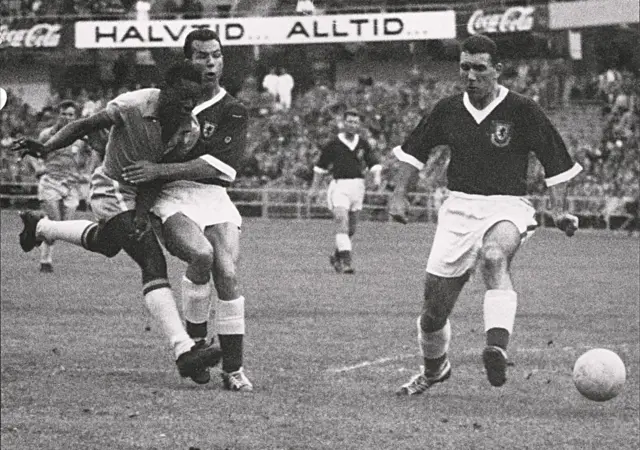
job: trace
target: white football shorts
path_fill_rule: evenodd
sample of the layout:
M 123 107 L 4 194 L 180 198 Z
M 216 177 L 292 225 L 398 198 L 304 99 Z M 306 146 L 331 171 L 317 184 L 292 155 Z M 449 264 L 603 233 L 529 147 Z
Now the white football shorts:
M 242 219 L 236 207 L 231 200 L 225 188 L 220 186 L 200 183 L 192 181 L 182 180 L 167 183 L 162 189 L 151 211 L 160 218 L 163 223 L 171 216 L 177 213 L 182 213 L 198 224 L 203 231 L 207 226 L 228 222 L 240 227 Z
M 521 243 L 527 240 L 533 233 L 538 224 L 535 219 L 535 209 L 529 201 L 522 197 L 497 195 L 490 196 L 466 194 L 459 192 L 451 192 L 440 208 L 438 214 L 438 223 L 426 268 L 427 272 L 441 277 L 452 278 L 461 276 L 475 267 L 485 234 L 495 224 L 502 221 L 508 221 L 513 223 L 521 233 Z
M 332 210 L 335 208 L 343 208 L 349 211 L 358 211 L 362 210 L 365 193 L 365 183 L 363 178 L 355 178 L 353 179 L 342 179 L 332 180 L 327 191 L 327 200 L 329 209 Z
M 92 174 L 90 185 L 90 205 L 93 213 L 96 220 L 107 220 L 123 212 L 135 209 L 137 189 L 135 186 L 120 182 L 111 178 L 104 173 L 104 167 L 100 166 Z
M 62 201 L 65 208 L 71 209 L 75 209 L 78 207 L 81 195 L 78 183 L 76 179 L 63 179 L 53 178 L 46 174 L 45 174 L 40 177 L 38 185 L 38 200 L 48 202 L 55 202 Z

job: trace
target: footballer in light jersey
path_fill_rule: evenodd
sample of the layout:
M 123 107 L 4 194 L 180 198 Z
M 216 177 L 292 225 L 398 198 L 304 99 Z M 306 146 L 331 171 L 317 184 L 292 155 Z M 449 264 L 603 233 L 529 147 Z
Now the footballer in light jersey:
M 209 312 L 214 286 L 218 297 L 215 303 L 215 325 L 223 354 L 221 375 L 225 389 L 235 392 L 246 392 L 254 389 L 245 373 L 243 363 L 243 342 L 245 330 L 244 298 L 239 291 L 236 272 L 239 249 L 241 218 L 239 212 L 228 196 L 226 189 L 234 180 L 245 159 L 248 114 L 245 107 L 221 87 L 219 82 L 223 69 L 223 55 L 219 36 L 211 30 L 201 29 L 188 33 L 184 45 L 184 57 L 202 70 L 204 88 L 202 97 L 194 110 L 201 127 L 200 140 L 191 153 L 192 159 L 186 163 L 177 163 L 167 159 L 160 165 L 143 162 L 131 165 L 125 172 L 128 181 L 138 183 L 159 180 L 166 182 L 152 210 L 163 221 L 162 232 L 167 250 L 189 264 L 182 282 L 183 310 L 189 335 L 198 342 L 204 343 L 208 333 Z M 208 380 L 210 375 L 207 369 L 200 374 L 201 380 Z
M 331 173 L 333 179 L 330 184 L 327 193 L 327 203 L 334 217 L 336 225 L 335 244 L 335 251 L 330 257 L 330 263 L 338 273 L 354 274 L 352 263 L 352 238 L 356 231 L 358 215 L 362 209 L 365 195 L 365 177 L 367 169 L 373 174 L 376 187 L 380 187 L 381 181 L 380 176 L 382 166 L 366 139 L 359 134 L 361 123 L 360 114 L 355 110 L 349 109 L 344 114 L 344 128 L 338 135 L 322 148 L 320 157 L 314 168 L 314 175 L 310 189 L 312 197 L 317 191 L 320 183 L 325 174 Z
M 81 190 L 81 185 L 99 162 L 99 158 L 83 140 L 79 139 L 70 145 L 48 154 L 45 159 L 38 159 L 30 157 L 25 160 L 35 168 L 38 184 L 38 198 L 45 213 L 51 220 L 69 220 L 73 217 L 82 197 Z M 58 119 L 55 124 L 42 130 L 39 135 L 38 140 L 43 143 L 49 139 L 61 128 L 79 117 L 79 105 L 70 100 L 64 100 L 58 106 Z M 40 251 L 40 273 L 53 273 L 52 250 L 53 246 L 43 242 Z
M 497 46 L 490 38 L 476 34 L 463 42 L 460 57 L 460 75 L 466 89 L 464 93 L 446 98 L 437 103 L 432 112 L 424 118 L 401 146 L 394 149 L 395 156 L 402 162 L 393 196 L 390 203 L 390 214 L 398 221 L 406 223 L 405 195 L 409 181 L 424 165 L 434 147 L 444 144 L 450 148 L 451 156 L 447 171 L 449 196 L 440 207 L 437 227 L 427 264 L 423 308 L 417 324 L 419 342 L 424 359 L 424 370 L 399 388 L 398 395 L 420 394 L 433 385 L 449 378 L 452 369 L 447 356 L 451 333 L 449 316 L 463 287 L 476 266 L 484 280 L 486 290 L 483 309 L 486 344 L 482 356 L 488 380 L 492 386 L 502 386 L 506 381 L 507 355 L 506 351 L 516 316 L 517 295 L 511 279 L 510 264 L 521 244 L 530 236 L 537 225 L 533 206 L 525 199 L 527 169 L 530 153 L 534 154 L 543 166 L 553 205 L 552 215 L 556 225 L 570 237 L 578 228 L 578 218 L 565 211 L 566 183 L 581 171 L 581 166 L 573 161 L 561 137 L 539 106 L 530 99 L 510 91 L 497 82 L 503 67 L 497 59 Z
M 167 157 L 183 160 L 198 141 L 200 128 L 191 111 L 200 95 L 202 75 L 191 63 L 183 62 L 168 69 L 164 89 L 143 89 L 123 94 L 108 103 L 105 109 L 87 118 L 77 120 L 64 127 L 43 145 L 36 142 L 23 141 L 17 147 L 37 156 L 49 153 L 99 129 L 111 128 L 102 165 L 92 174 L 90 199 L 92 211 L 99 223 L 84 220 L 54 221 L 29 213 L 21 213 L 24 229 L 20 234 L 20 243 L 24 251 L 29 251 L 44 241 L 62 240 L 111 257 L 123 249 L 141 268 L 145 303 L 152 316 L 158 321 L 164 334 L 172 345 L 179 373 L 183 377 L 189 377 L 197 383 L 204 383 L 200 376 L 203 370 L 218 363 L 222 355 L 218 348 L 197 346 L 183 326 L 168 279 L 166 260 L 155 234 L 145 227 L 146 205 L 151 203 L 158 187 L 150 184 L 135 185 L 127 182 L 123 176 L 123 169 L 139 160 L 158 162 Z

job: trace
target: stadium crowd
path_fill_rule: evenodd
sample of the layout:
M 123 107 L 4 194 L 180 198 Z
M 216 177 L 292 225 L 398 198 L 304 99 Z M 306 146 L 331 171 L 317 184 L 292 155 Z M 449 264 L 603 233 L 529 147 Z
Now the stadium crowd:
M 252 117 L 249 133 L 250 159 L 235 186 L 242 187 L 281 187 L 300 188 L 308 186 L 320 146 L 336 133 L 340 126 L 341 113 L 348 108 L 356 108 L 364 114 L 365 136 L 383 160 L 383 180 L 390 180 L 395 166 L 390 150 L 401 143 L 423 114 L 431 109 L 437 100 L 456 91 L 457 87 L 452 81 L 434 79 L 414 69 L 403 82 L 373 82 L 364 78 L 355 86 L 344 86 L 334 89 L 320 85 L 299 96 L 288 110 L 278 108 L 272 97 L 261 88 L 261 80 L 248 78 L 237 96 L 251 108 Z M 611 70 L 580 84 L 573 80 L 558 82 L 548 64 L 537 61 L 520 61 L 507 66 L 502 83 L 517 91 L 530 96 L 547 108 L 550 117 L 562 134 L 573 155 L 586 169 L 572 186 L 571 195 L 598 197 L 637 198 L 639 194 L 640 156 L 638 146 L 640 131 L 637 79 L 629 74 Z M 117 91 L 109 90 L 52 93 L 41 111 L 36 111 L 21 99 L 21 92 L 10 92 L 7 106 L 0 113 L 0 178 L 4 183 L 35 181 L 34 174 L 9 151 L 12 142 L 23 136 L 35 136 L 56 120 L 55 105 L 63 99 L 72 98 L 82 105 L 84 116 L 103 108 L 107 101 L 126 89 Z M 443 161 L 448 157 L 444 148 L 433 158 L 416 185 L 416 191 L 434 190 L 444 185 L 445 177 Z M 531 164 L 529 192 L 536 195 L 544 192 L 543 175 L 539 164 Z M 600 99 L 599 103 L 573 104 L 572 99 L 587 97 Z

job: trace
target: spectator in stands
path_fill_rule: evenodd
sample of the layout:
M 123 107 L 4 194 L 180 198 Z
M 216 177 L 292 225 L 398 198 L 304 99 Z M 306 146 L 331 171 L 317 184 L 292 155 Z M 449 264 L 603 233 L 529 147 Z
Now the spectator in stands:
M 272 98 L 274 103 L 278 101 L 278 73 L 277 75 L 276 70 L 273 66 L 265 76 L 262 82 L 262 86 L 265 90 Z
M 293 77 L 287 72 L 286 68 L 282 67 L 279 70 L 279 72 L 277 84 L 278 104 L 281 110 L 287 110 L 291 107 L 292 97 L 292 91 L 295 85 Z

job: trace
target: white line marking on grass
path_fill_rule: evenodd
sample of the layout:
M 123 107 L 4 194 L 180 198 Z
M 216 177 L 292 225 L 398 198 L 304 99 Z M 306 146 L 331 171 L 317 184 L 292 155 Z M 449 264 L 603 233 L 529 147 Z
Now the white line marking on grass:
M 346 372 L 362 368 L 369 366 L 383 364 L 387 362 L 405 359 L 412 358 L 418 356 L 417 354 L 403 354 L 392 357 L 387 357 L 379 358 L 375 360 L 371 361 L 364 361 L 353 365 L 336 368 L 329 368 L 327 371 L 331 373 L 339 373 Z
M 585 351 L 594 348 L 606 348 L 621 351 L 628 351 L 629 344 L 613 344 L 611 345 L 602 345 L 598 346 L 588 345 L 572 346 L 558 347 L 552 346 L 535 348 L 533 347 L 525 347 L 515 348 L 510 351 L 510 355 L 541 353 L 546 352 L 566 352 Z M 334 368 L 328 368 L 327 372 L 336 374 L 348 372 L 367 367 L 379 365 L 394 361 L 398 361 L 411 358 L 416 358 L 422 356 L 419 354 L 401 354 L 396 356 L 379 358 L 374 360 L 367 360 L 351 365 Z M 474 348 L 473 350 L 455 351 L 451 353 L 455 356 L 469 356 L 476 355 L 480 356 L 481 351 Z

